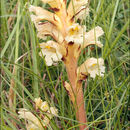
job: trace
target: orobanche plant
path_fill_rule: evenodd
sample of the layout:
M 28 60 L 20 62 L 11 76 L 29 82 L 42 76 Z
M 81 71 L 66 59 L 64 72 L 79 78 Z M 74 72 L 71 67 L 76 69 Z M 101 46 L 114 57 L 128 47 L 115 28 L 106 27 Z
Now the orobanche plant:
M 104 61 L 101 57 L 97 59 L 93 57 L 91 58 L 86 58 L 86 62 L 85 60 L 84 63 L 79 66 L 77 65 L 78 59 L 83 49 L 90 45 L 96 45 L 101 48 L 103 46 L 98 39 L 100 36 L 104 34 L 102 28 L 98 26 L 94 28 L 88 32 L 86 32 L 86 27 L 75 22 L 79 19 L 84 19 L 85 17 L 89 12 L 88 4 L 88 0 L 71 0 L 68 6 L 67 5 L 67 0 L 42 0 L 43 3 L 47 3 L 50 7 L 47 10 L 40 7 L 35 6 L 31 5 L 28 10 L 34 14 L 31 15 L 31 19 L 34 23 L 37 30 L 37 36 L 41 39 L 45 40 L 46 36 L 51 36 L 53 40 L 50 40 L 46 42 L 40 43 L 41 50 L 39 54 L 40 56 L 45 58 L 46 64 L 47 66 L 51 66 L 58 62 L 58 61 L 62 61 L 64 62 L 70 83 L 66 82 L 64 84 L 65 87 L 68 92 L 68 94 L 75 108 L 76 112 L 76 117 L 80 124 L 80 130 L 84 129 L 84 128 L 88 129 L 84 103 L 83 93 L 82 86 L 82 81 L 86 79 L 89 76 L 95 79 L 96 75 L 100 76 L 104 76 L 105 69 L 104 65 Z
M 39 96 L 39 98 L 35 98 L 34 100 L 35 112 L 37 113 L 33 113 L 28 110 L 29 109 L 22 108 L 18 111 L 19 117 L 19 118 L 23 119 L 21 118 L 25 119 L 26 123 L 26 126 L 27 130 L 43 130 L 43 128 L 49 127 L 47 128 L 51 129 L 50 122 L 50 121 L 53 117 L 58 115 L 58 110 L 54 107 L 50 107 L 48 103 L 46 102 L 48 101 L 44 101 L 44 103 Z M 39 118 L 36 116 L 38 116 L 42 119 L 40 121 Z M 21 130 L 23 130 L 22 128 Z

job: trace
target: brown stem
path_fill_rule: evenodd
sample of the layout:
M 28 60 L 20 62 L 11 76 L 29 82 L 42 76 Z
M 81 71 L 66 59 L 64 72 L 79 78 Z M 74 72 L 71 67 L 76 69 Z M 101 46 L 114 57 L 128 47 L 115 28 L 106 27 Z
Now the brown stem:
M 71 46 L 68 46 L 68 54 L 66 60 L 64 62 L 66 66 L 66 68 L 68 75 L 69 80 L 71 84 L 72 90 L 75 97 L 75 101 L 73 101 L 74 106 L 76 111 L 76 116 L 77 120 L 81 123 L 85 123 L 87 122 L 85 110 L 84 101 L 83 94 L 82 85 L 82 81 L 78 81 L 77 78 L 77 58 L 74 57 L 73 45 L 69 45 Z M 80 130 L 84 130 L 84 128 L 87 128 L 87 125 L 83 125 L 85 124 L 79 126 L 80 128 Z
M 9 100 L 8 98 L 9 102 L 9 107 L 12 112 L 15 112 L 16 111 L 14 105 L 14 95 L 15 97 L 14 91 L 15 85 L 15 81 L 12 77 L 11 82 L 11 83 L 9 91 Z M 10 113 L 11 116 L 16 119 L 16 116 L 14 114 Z M 15 72 L 15 67 L 14 65 L 13 71 L 13 75 L 15 75 L 15 74 L 16 70 Z M 15 124 L 14 120 L 10 121 L 12 122 L 14 126 L 16 126 L 16 122 Z
M 80 123 L 86 123 L 87 122 L 85 109 L 84 100 L 82 86 L 82 81 L 78 81 L 77 84 L 77 92 L 76 97 L 77 95 L 76 101 L 78 109 L 77 108 L 76 116 Z M 86 127 L 87 129 L 88 130 L 87 125 L 81 125 L 80 128 L 80 130 L 84 130 Z
M 9 106 L 12 111 L 15 112 L 14 105 L 14 90 L 13 90 L 15 87 L 15 82 L 13 78 L 11 79 L 11 83 L 9 91 Z M 13 73 L 15 76 L 15 65 L 13 69 Z

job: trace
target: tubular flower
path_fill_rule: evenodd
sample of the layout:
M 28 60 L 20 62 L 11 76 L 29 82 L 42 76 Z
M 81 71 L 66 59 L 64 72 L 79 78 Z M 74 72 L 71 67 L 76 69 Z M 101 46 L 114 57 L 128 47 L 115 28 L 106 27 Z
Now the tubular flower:
M 85 34 L 85 40 L 86 42 L 99 45 L 101 48 L 102 46 L 102 44 L 101 44 L 99 40 L 98 42 L 98 38 L 104 34 L 104 32 L 101 27 L 98 26 L 96 27 Z
M 43 130 L 41 129 L 36 125 L 33 123 L 29 121 L 28 120 L 27 126 L 27 130 Z
M 76 14 L 76 19 L 84 20 L 88 15 L 89 13 L 89 8 L 85 6 L 82 6 L 81 10 Z
M 56 116 L 58 115 L 58 110 L 54 107 L 50 107 L 50 110 L 48 112 Z
M 34 103 L 35 101 L 36 109 L 37 109 L 41 107 L 43 101 L 42 101 L 40 97 L 39 98 L 35 98 Z
M 35 98 L 34 103 L 35 101 L 36 109 L 40 108 L 42 111 L 48 111 L 49 110 L 49 106 L 47 102 L 45 101 L 43 102 L 40 97 L 39 98 Z
M 73 25 L 69 27 L 67 31 L 68 31 L 68 34 L 65 38 L 65 40 L 69 43 L 70 42 L 74 42 L 76 44 L 82 44 L 84 39 L 84 35 L 86 28 L 84 25 L 83 27 L 81 26 L 77 23 L 75 24 L 73 24 Z
M 40 119 L 31 112 L 29 110 L 22 108 L 18 111 L 19 116 L 20 120 L 21 118 L 26 119 L 27 123 L 27 130 L 43 130 L 43 127 L 48 126 L 50 121 L 53 117 L 58 115 L 58 110 L 54 107 L 49 107 L 48 103 L 45 101 L 44 102 L 40 99 L 42 98 L 35 98 L 34 102 L 35 100 L 35 103 L 36 109 L 40 109 L 45 112 L 47 113 L 40 113 L 40 116 L 39 113 L 37 115 L 40 117 L 42 117 L 42 119 Z
M 58 8 L 58 4 L 57 4 L 56 0 L 42 0 L 43 3 L 47 3 L 53 8 Z
M 47 102 L 45 100 L 43 103 L 42 101 L 41 107 L 40 107 L 42 111 L 46 111 L 49 110 L 49 106 Z
M 37 23 L 43 20 L 45 20 L 49 21 L 53 24 L 56 25 L 60 30 L 61 26 L 61 21 L 59 17 L 55 14 L 44 9 L 43 8 L 31 5 L 29 9 L 30 12 L 34 12 L 35 14 L 36 15 L 31 15 L 31 18 L 33 22 L 37 22 Z
M 42 126 L 43 125 L 44 126 L 46 125 L 42 124 L 42 125 L 41 124 L 38 118 L 32 113 L 26 109 L 22 108 L 21 108 L 18 113 L 19 114 L 19 118 L 23 118 L 27 120 L 28 121 L 27 126 L 27 128 L 30 128 L 27 130 L 31 130 L 31 128 L 35 130 L 36 129 L 40 128 L 38 129 L 42 130 Z M 34 128 L 32 128 L 32 127 L 33 127 Z
M 82 44 L 82 48 L 84 48 L 90 45 L 94 45 L 94 44 L 101 48 L 103 47 L 103 43 L 102 45 L 101 42 L 97 39 L 104 34 L 104 32 L 101 27 L 98 26 L 88 32 L 86 32 L 84 36 L 85 38 L 84 37 L 85 41 L 84 39 L 84 44 Z
M 47 66 L 51 66 L 52 64 L 56 62 L 61 61 L 62 55 L 63 54 L 61 54 L 59 49 L 60 49 L 58 44 L 56 42 L 52 41 L 48 41 L 47 43 L 42 43 L 40 44 L 41 50 L 42 51 L 38 54 L 42 57 L 43 56 L 45 56 L 45 59 Z
M 104 60 L 101 58 L 98 59 L 94 58 L 90 58 L 88 59 L 79 67 L 77 71 L 78 73 L 79 75 L 79 73 L 84 76 L 85 75 L 91 74 L 90 75 L 90 77 L 95 78 L 96 76 L 97 75 L 103 77 L 105 72 Z
M 101 47 L 103 46 L 98 39 L 98 38 L 104 34 L 104 33 L 101 27 L 98 26 L 88 32 L 86 32 L 86 28 L 84 25 L 83 27 L 78 24 L 74 24 L 68 28 L 68 33 L 66 37 L 65 36 L 65 40 L 69 43 L 70 42 L 74 42 L 76 44 L 81 44 L 83 48 L 88 47 L 86 46 L 95 44 L 100 47 Z
M 60 31 L 55 28 L 57 27 L 52 24 L 48 22 L 43 22 L 45 23 L 40 22 L 36 23 L 38 22 L 35 22 L 35 26 L 37 29 L 37 33 L 38 31 L 37 35 L 39 38 L 45 40 L 46 35 L 47 36 L 50 36 L 58 42 L 60 43 L 63 42 L 63 37 Z
M 88 15 L 89 11 L 89 10 L 88 6 L 87 8 L 88 4 L 88 0 L 71 0 L 67 10 L 69 16 L 72 20 L 76 15 L 77 20 L 79 18 L 83 18 L 81 17 L 85 14 L 86 15 Z

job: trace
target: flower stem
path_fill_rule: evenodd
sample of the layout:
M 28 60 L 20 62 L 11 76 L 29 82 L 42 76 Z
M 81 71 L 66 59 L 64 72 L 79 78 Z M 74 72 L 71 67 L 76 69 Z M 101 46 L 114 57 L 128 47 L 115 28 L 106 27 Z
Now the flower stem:
M 82 86 L 82 81 L 78 81 L 77 86 L 76 101 L 77 105 L 78 109 L 77 107 L 76 117 L 79 121 L 81 123 L 86 123 L 87 121 L 85 109 L 84 100 Z M 87 128 L 87 125 L 83 125 L 79 126 L 80 128 L 80 130 L 84 130 L 84 128 Z
M 77 58 L 74 57 L 73 45 L 69 46 L 68 47 L 68 55 L 64 63 L 65 63 L 67 72 L 68 73 L 68 77 L 71 84 L 71 88 L 73 92 L 73 94 L 75 98 L 75 100 L 73 102 L 76 112 L 76 117 L 80 124 L 81 123 L 85 123 L 87 122 L 85 109 L 84 102 L 83 94 L 82 85 L 82 81 L 78 81 L 77 76 Z M 85 124 L 83 124 L 79 126 L 80 128 L 80 130 L 84 130 L 84 128 L 87 128 L 87 125 Z

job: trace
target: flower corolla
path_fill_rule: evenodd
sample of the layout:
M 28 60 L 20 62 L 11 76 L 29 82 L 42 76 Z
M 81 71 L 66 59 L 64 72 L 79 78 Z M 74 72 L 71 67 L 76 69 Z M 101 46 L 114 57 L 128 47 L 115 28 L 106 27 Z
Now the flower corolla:
M 61 61 L 62 55 L 60 52 L 59 47 L 57 43 L 53 41 L 49 41 L 46 43 L 42 43 L 40 44 L 41 50 L 42 51 L 38 54 L 42 57 L 43 56 L 45 56 L 46 65 L 49 66 L 50 66 L 55 63 L 59 61 Z

